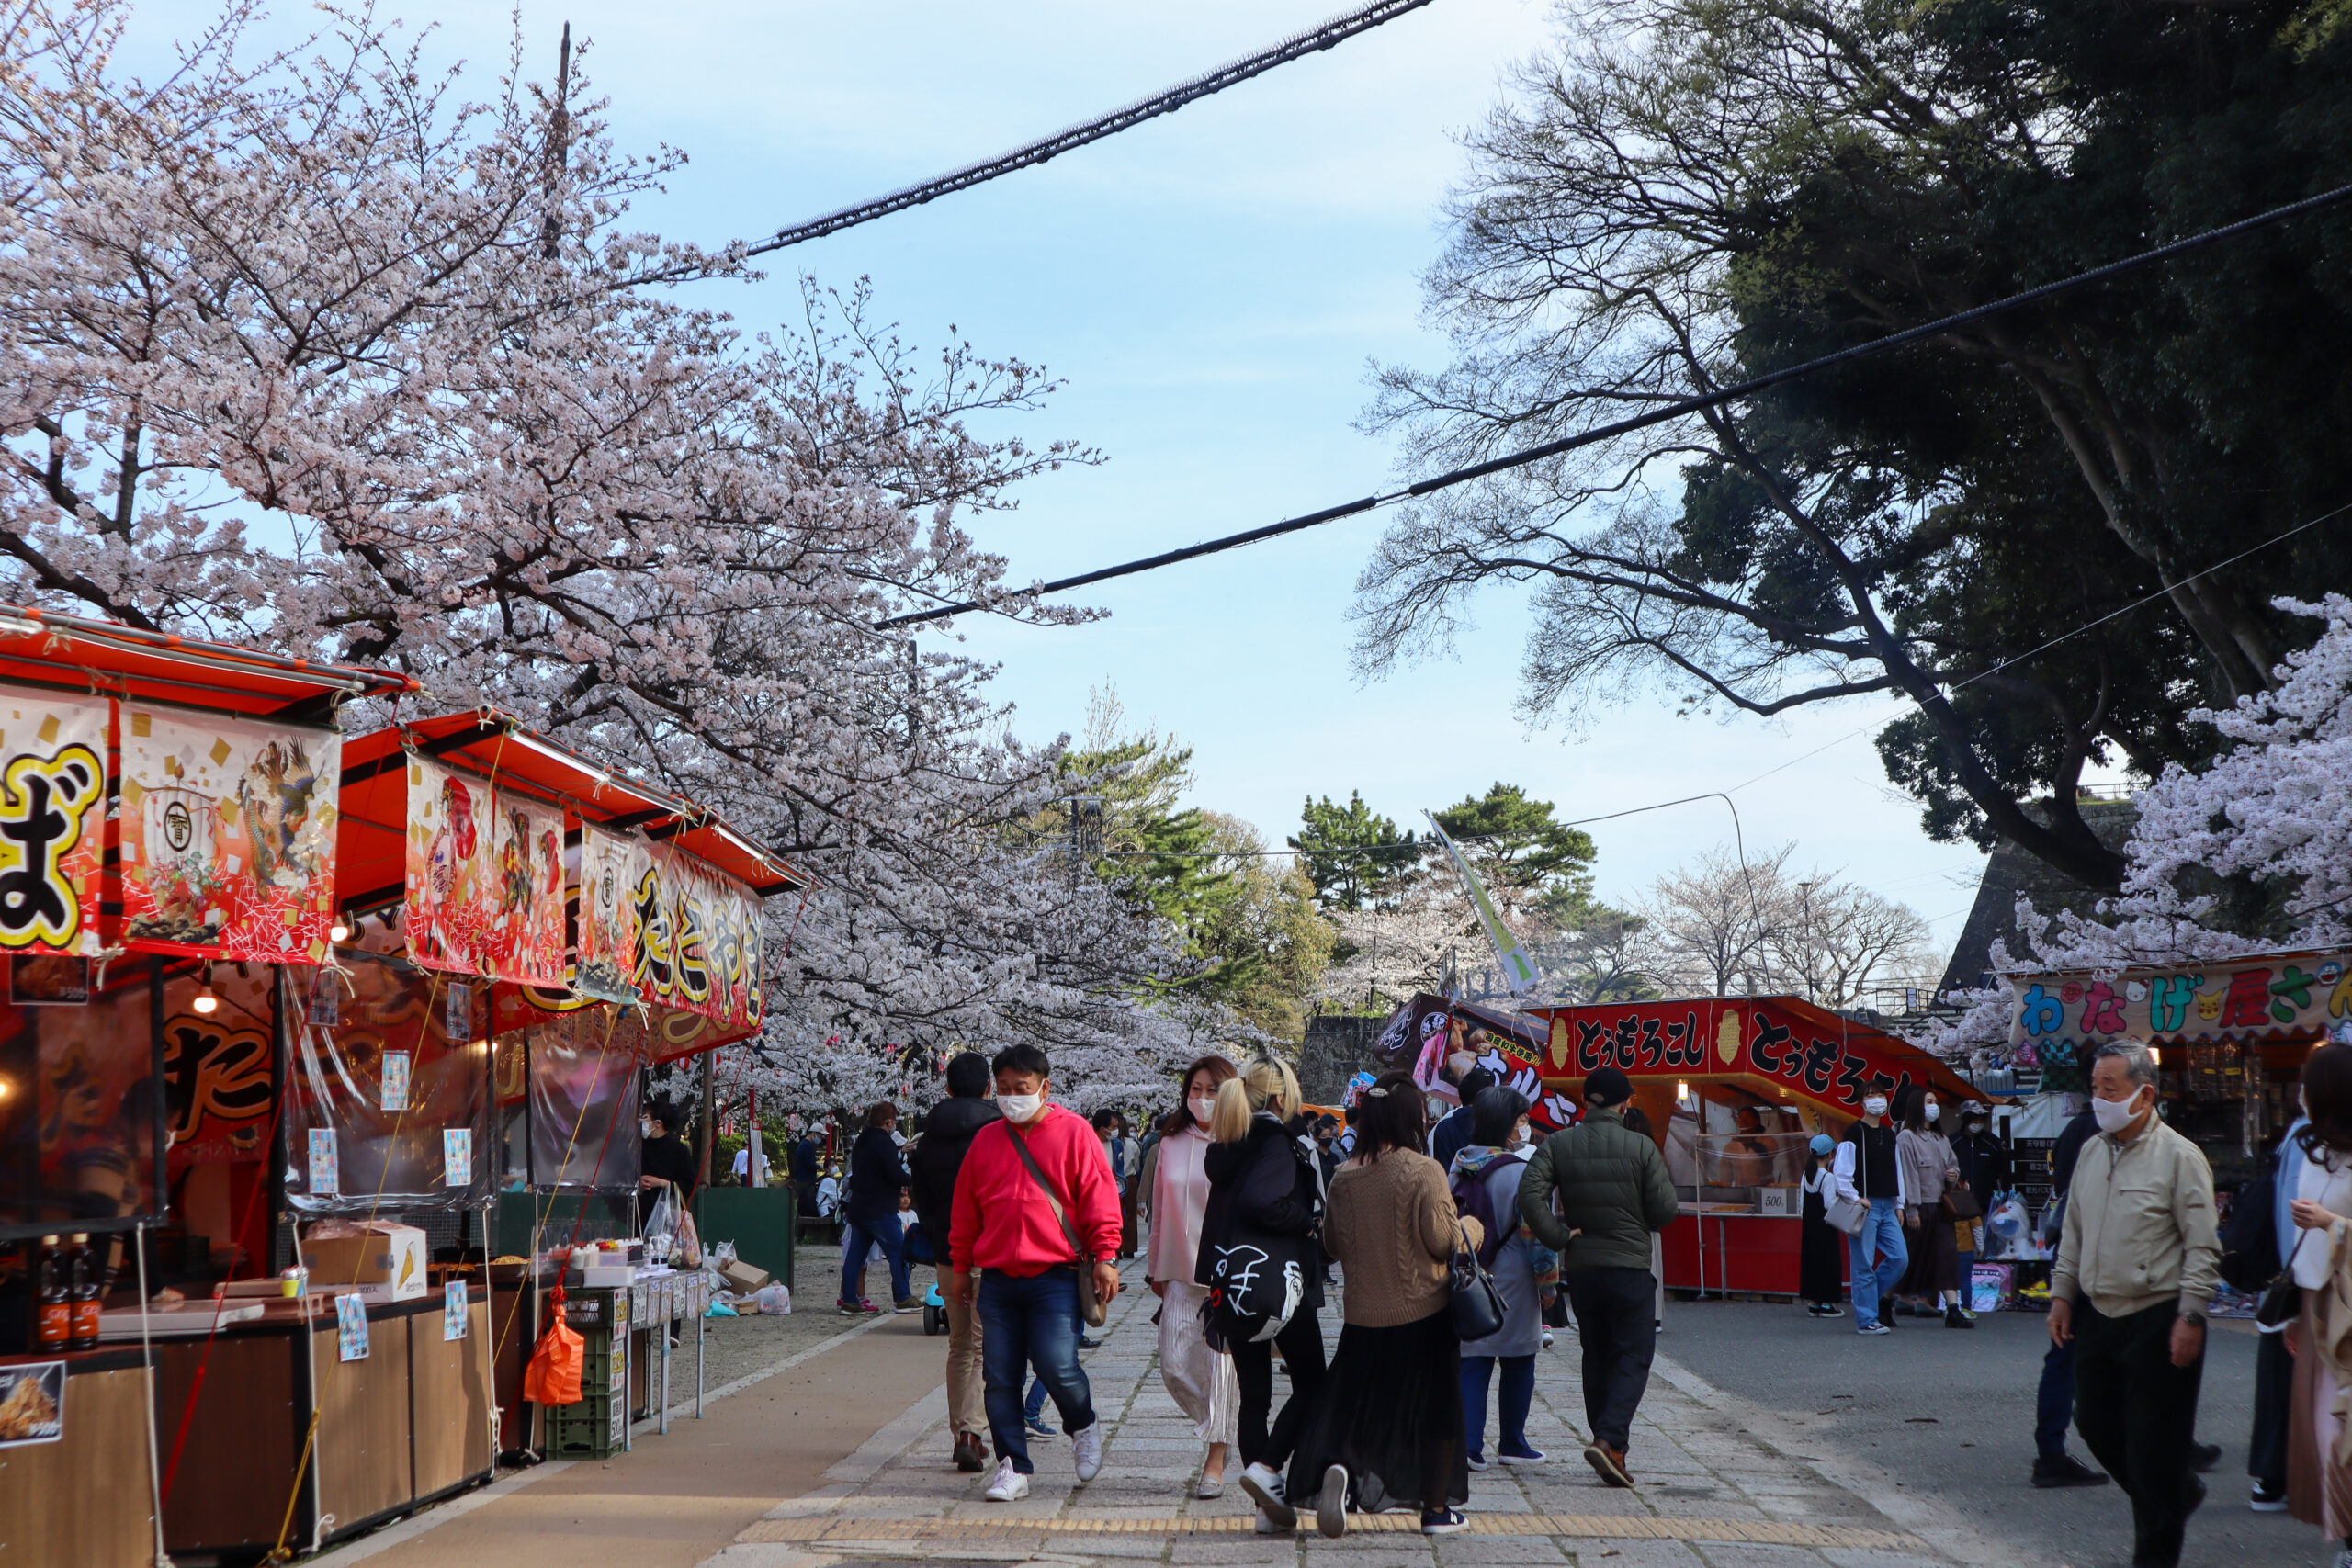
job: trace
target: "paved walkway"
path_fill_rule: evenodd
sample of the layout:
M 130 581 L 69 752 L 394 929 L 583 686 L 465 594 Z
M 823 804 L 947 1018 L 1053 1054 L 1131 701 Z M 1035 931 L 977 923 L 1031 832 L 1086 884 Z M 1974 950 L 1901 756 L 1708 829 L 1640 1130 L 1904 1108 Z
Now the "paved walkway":
M 1585 1438 L 1573 1333 L 1540 1359 L 1532 1440 L 1555 1457 L 1550 1464 L 1472 1473 L 1471 1532 L 1430 1541 L 1411 1516 L 1355 1517 L 1344 1541 L 1325 1541 L 1308 1525 L 1292 1538 L 1256 1537 L 1249 1499 L 1230 1483 L 1221 1499 L 1193 1500 L 1202 1449 L 1157 1375 L 1152 1296 L 1138 1288 L 1114 1303 L 1102 1347 L 1086 1357 L 1098 1413 L 1109 1428 L 1103 1471 L 1091 1485 L 1077 1483 L 1066 1438 L 1035 1444 L 1032 1496 L 1018 1505 L 989 1504 L 980 1495 L 987 1476 L 960 1474 L 949 1464 L 944 1385 L 919 1400 L 824 1472 L 821 1485 L 779 1501 L 701 1568 L 813 1568 L 889 1560 L 1079 1562 L 1143 1559 L 1174 1564 L 1315 1562 L 1360 1568 L 1421 1568 L 1573 1562 L 1625 1568 L 1915 1568 L 1985 1558 L 1964 1538 L 1890 1491 L 1882 1509 L 1871 1476 L 1696 1378 L 1665 1358 L 1645 1401 L 1632 1449 L 1634 1491 L 1604 1489 L 1578 1456 Z M 944 1337 L 922 1342 L 944 1360 Z

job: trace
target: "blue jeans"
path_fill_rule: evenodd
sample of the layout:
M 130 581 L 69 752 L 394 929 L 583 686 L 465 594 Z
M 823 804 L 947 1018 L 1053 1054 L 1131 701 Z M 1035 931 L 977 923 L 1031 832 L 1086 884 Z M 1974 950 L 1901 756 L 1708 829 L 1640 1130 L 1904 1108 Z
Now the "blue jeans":
M 1024 1406 L 1024 1416 L 1028 1420 L 1035 1421 L 1039 1419 L 1047 1398 L 1047 1386 L 1042 1376 L 1032 1380 Z M 1072 1290 L 1071 1296 L 1073 1332 L 1080 1341 L 1084 1338 L 1088 1325 L 1084 1323 L 1076 1291 Z
M 1467 1451 L 1483 1458 L 1488 1385 L 1498 1360 L 1501 1368 L 1499 1402 L 1500 1453 L 1524 1456 L 1534 1452 L 1525 1434 L 1525 1424 L 1531 1409 L 1535 1378 L 1535 1355 L 1510 1357 L 1464 1356 L 1461 1359 L 1461 1384 Z
M 1864 1227 L 1849 1238 L 1851 1259 L 1851 1295 L 1858 1328 L 1878 1322 L 1880 1300 L 1900 1280 L 1909 1260 L 1898 1207 L 1894 1198 L 1870 1198 Z M 1874 1267 L 1871 1259 L 1873 1247 L 1877 1255 Z
M 2066 1454 L 2066 1434 L 2073 1418 L 2075 1390 L 2075 1346 L 2072 1342 L 2063 1345 L 2052 1343 L 2045 1353 L 2038 1388 L 2035 1439 L 2037 1457 L 2055 1460 Z
M 843 1242 L 843 1271 L 840 1304 L 857 1305 L 858 1278 L 873 1249 L 878 1248 L 888 1261 L 894 1303 L 909 1300 L 912 1294 L 909 1266 L 904 1257 L 902 1230 L 894 1219 L 874 1231 L 854 1221 L 850 1222 Z
M 1023 1372 L 1033 1365 L 1054 1401 L 1068 1433 L 1073 1434 L 1095 1424 L 1089 1381 L 1079 1361 L 1076 1327 L 1078 1286 L 1075 1272 L 1065 1268 L 1025 1278 L 986 1269 L 980 1279 L 978 1302 L 981 1328 L 985 1400 L 994 1447 L 1022 1474 L 1035 1473 L 1027 1446 L 1023 1406 Z

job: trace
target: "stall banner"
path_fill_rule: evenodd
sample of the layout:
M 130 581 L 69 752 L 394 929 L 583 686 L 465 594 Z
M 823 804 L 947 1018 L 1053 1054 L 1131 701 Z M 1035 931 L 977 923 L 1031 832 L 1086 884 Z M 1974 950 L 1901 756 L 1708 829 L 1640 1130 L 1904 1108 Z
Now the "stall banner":
M 663 846 L 650 851 L 635 890 L 637 937 L 634 973 L 639 993 L 646 1000 L 749 1029 L 763 1018 L 763 922 L 759 897 L 747 886 L 696 858 Z
M 1858 1111 L 1871 1085 L 1881 1077 L 1897 1088 L 1908 1083 L 1932 1082 L 1950 1099 L 1981 1099 L 1946 1066 L 1895 1036 L 1787 999 L 1707 998 L 1528 1010 L 1532 1017 L 1546 1020 L 1545 1077 L 1579 1080 L 1602 1066 L 1614 1066 L 1634 1077 L 1698 1077 L 1745 1075 L 1775 1080 L 1795 1095 L 1848 1111 Z
M 126 703 L 121 707 L 120 872 L 123 931 L 131 946 L 236 961 L 314 964 L 325 957 L 333 922 L 341 739 L 335 733 Z
M 1461 878 L 1475 910 L 1495 951 L 1503 977 L 1515 996 L 1523 995 L 1543 979 L 1539 966 L 1502 919 L 1480 877 L 1431 813 L 1424 811 L 1433 835 L 1444 849 Z
M 217 1004 L 211 1012 L 197 1012 L 193 1005 L 202 982 L 197 974 L 169 976 L 164 993 L 164 1082 L 171 1160 L 175 1170 L 185 1165 L 254 1162 L 266 1158 L 273 1107 L 274 971 L 258 965 L 247 971 L 224 965 L 210 976 Z M 333 971 L 317 972 L 332 985 Z
M 537 986 L 561 986 L 566 973 L 562 811 L 414 754 L 408 758 L 405 899 L 406 931 L 411 959 L 426 967 Z
M 108 699 L 0 687 L 0 950 L 21 954 L 61 953 L 91 954 L 99 952 L 100 873 L 112 706 Z
M 0 1449 L 58 1441 L 63 1437 L 67 1364 L 61 1360 L 20 1364 L 0 1369 Z
M 2128 970 L 2104 977 L 2085 973 L 2018 976 L 2010 981 L 2017 997 L 2010 1034 L 2011 1047 L 2032 1045 L 2046 1065 L 2051 1054 L 2079 1055 L 2083 1048 L 2122 1035 L 2187 1043 L 2322 1034 L 2335 1021 L 2352 1017 L 2352 961 L 2339 953 L 2306 953 L 2154 969 Z
M 571 985 L 578 993 L 605 1001 L 632 1003 L 639 998 L 635 979 L 639 936 L 638 891 L 650 865 L 650 854 L 643 840 L 583 825 L 580 837 L 576 906 L 577 948 Z

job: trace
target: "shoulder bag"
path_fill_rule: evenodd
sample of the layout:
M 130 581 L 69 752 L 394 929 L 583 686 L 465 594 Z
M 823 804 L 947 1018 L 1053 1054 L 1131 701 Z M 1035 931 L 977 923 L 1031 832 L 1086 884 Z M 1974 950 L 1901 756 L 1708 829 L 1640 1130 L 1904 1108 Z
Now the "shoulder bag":
M 2255 1315 L 2257 1327 L 2266 1333 L 2280 1330 L 2301 1314 L 2302 1289 L 2293 1277 L 2294 1263 L 2303 1245 L 2314 1232 L 2306 1229 L 2298 1238 L 2285 1263 L 2265 1287 L 2259 1297 Z
M 1060 1195 L 1036 1162 L 1019 1131 L 1008 1120 L 1004 1126 L 1028 1172 L 1045 1196 L 1073 1250 L 1077 1280 L 1078 1300 L 1082 1319 L 1089 1326 L 1101 1327 L 1105 1322 L 1108 1305 L 1098 1297 L 1092 1273 L 1093 1259 L 1086 1255 Z
M 1499 1332 L 1505 1322 L 1506 1307 L 1497 1286 L 1475 1251 L 1466 1245 L 1466 1235 L 1459 1232 L 1452 1267 L 1451 1318 L 1457 1337 L 1464 1343 L 1483 1339 Z

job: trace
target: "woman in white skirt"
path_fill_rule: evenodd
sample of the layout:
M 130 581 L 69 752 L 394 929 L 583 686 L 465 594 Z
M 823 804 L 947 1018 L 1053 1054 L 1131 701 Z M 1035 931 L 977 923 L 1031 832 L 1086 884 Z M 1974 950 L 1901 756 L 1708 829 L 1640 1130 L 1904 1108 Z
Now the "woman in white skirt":
M 1160 1299 L 1158 1351 L 1164 1384 L 1207 1446 L 1196 1495 L 1205 1499 L 1222 1495 L 1227 1455 L 1235 1435 L 1239 1393 L 1231 1358 L 1208 1347 L 1201 1314 L 1207 1292 L 1195 1280 L 1195 1264 L 1209 1188 L 1203 1159 L 1212 1145 L 1208 1132 L 1219 1086 L 1237 1075 L 1233 1064 L 1220 1055 L 1207 1055 L 1192 1064 L 1183 1077 L 1183 1101 L 1161 1125 L 1150 1194 L 1147 1273 L 1150 1288 Z

